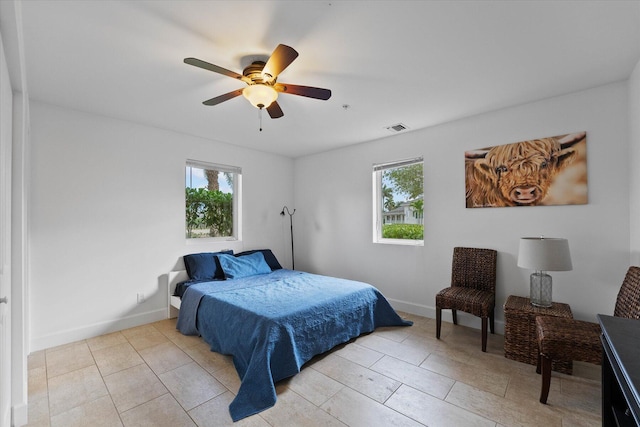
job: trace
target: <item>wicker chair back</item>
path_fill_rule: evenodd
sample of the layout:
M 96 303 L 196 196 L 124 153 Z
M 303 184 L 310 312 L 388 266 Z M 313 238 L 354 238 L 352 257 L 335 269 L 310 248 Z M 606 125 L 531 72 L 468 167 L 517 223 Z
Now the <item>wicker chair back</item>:
M 455 247 L 453 254 L 451 287 L 464 287 L 487 291 L 495 293 L 496 279 L 496 265 L 497 251 L 490 249 L 459 247 Z
M 614 316 L 635 319 L 640 319 L 640 267 L 634 266 L 630 266 L 618 294 L 614 311 Z

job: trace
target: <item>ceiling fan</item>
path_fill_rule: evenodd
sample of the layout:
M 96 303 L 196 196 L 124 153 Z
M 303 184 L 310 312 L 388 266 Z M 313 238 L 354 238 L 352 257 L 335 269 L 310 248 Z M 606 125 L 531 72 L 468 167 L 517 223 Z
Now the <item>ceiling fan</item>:
M 213 106 L 242 95 L 250 101 L 252 105 L 261 110 L 265 108 L 272 119 L 281 118 L 284 114 L 276 100 L 279 93 L 285 93 L 323 100 L 328 100 L 331 96 L 331 91 L 327 89 L 281 83 L 277 83 L 277 76 L 292 63 L 299 54 L 296 50 L 286 45 L 279 44 L 266 62 L 260 61 L 254 61 L 244 69 L 242 75 L 213 64 L 192 57 L 183 59 L 185 63 L 240 80 L 244 82 L 249 86 L 203 101 L 204 105 Z

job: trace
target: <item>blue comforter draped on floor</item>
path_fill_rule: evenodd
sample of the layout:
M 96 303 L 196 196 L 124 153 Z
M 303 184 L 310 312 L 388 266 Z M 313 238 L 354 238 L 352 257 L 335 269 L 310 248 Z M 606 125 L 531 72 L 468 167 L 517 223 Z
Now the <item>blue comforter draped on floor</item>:
M 400 318 L 380 292 L 372 286 L 365 283 L 282 269 L 271 273 L 242 279 L 201 283 L 190 286 L 183 295 L 177 326 L 182 333 L 190 335 L 200 334 L 215 352 L 232 355 L 235 367 L 241 379 L 241 387 L 229 408 L 232 419 L 236 421 L 264 410 L 274 405 L 276 401 L 275 382 L 299 373 L 301 367 L 314 356 L 380 326 L 399 326 L 413 324 Z

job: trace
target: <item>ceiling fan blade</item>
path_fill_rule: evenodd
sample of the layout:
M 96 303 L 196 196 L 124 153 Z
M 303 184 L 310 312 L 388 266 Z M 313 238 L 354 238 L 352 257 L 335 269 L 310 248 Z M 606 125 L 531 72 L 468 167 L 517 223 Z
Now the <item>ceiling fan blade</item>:
M 272 81 L 285 69 L 297 58 L 298 52 L 294 49 L 286 45 L 279 44 L 273 52 L 269 59 L 267 61 L 262 72 L 265 76 L 265 80 Z
M 207 62 L 199 59 L 189 57 L 191 58 L 185 58 L 184 61 L 187 64 L 194 66 L 214 72 L 240 80 L 247 82 L 246 81 L 246 77 L 238 73 Z
M 243 94 L 243 89 L 237 89 L 237 90 L 218 96 L 210 99 L 203 102 L 203 104 L 209 106 L 213 106 L 236 97 Z
M 284 83 L 278 83 L 273 86 L 279 92 L 308 97 L 323 100 L 328 100 L 331 96 L 331 90 L 321 88 L 288 84 Z
M 266 108 L 268 113 L 272 119 L 281 118 L 284 114 L 281 108 L 277 102 L 278 101 L 274 101 L 270 106 Z

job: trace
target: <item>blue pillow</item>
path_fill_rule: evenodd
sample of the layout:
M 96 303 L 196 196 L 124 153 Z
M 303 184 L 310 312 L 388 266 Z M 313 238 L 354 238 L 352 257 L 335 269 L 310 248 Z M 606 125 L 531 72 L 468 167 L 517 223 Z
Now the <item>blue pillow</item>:
M 271 270 L 275 270 L 282 269 L 282 267 L 275 256 L 270 249 L 261 249 L 257 250 L 248 250 L 234 255 L 237 257 L 246 256 L 257 252 L 261 252 L 264 256 L 265 260 L 271 269 Z
M 191 280 L 188 280 L 177 283 L 173 296 L 179 296 L 181 299 L 187 288 L 193 284 L 198 283 L 200 283 L 198 281 L 189 279 Z
M 208 280 L 224 280 L 225 278 L 224 273 L 220 266 L 215 255 L 222 254 L 233 254 L 233 250 L 227 250 L 227 251 L 191 254 L 183 256 L 185 268 L 191 280 L 205 281 Z
M 221 254 L 217 256 L 225 275 L 226 279 L 236 279 L 256 275 L 270 273 L 272 270 L 266 262 L 264 256 L 260 251 L 252 254 L 240 257 L 236 257 L 229 255 Z

